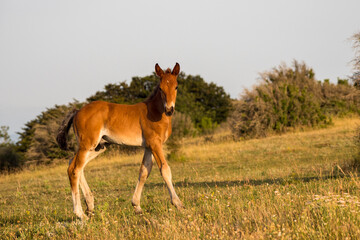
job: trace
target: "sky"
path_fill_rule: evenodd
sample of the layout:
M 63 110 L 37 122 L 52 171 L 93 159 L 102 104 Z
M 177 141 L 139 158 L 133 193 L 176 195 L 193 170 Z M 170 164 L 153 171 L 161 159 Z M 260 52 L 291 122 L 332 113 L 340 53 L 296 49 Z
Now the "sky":
M 335 83 L 338 77 L 345 78 L 352 74 L 351 60 L 355 57 L 350 37 L 360 30 L 360 0 L 337 1 L 331 0 L 267 0 L 207 1 L 193 0 L 173 1 L 169 0 L 153 1 L 110 1 L 85 1 L 63 0 L 59 1 L 39 0 L 0 0 L 0 126 L 10 126 L 10 136 L 16 140 L 17 134 L 27 122 L 33 119 L 43 111 L 57 104 L 67 104 L 75 99 L 82 101 L 109 83 L 124 81 L 130 81 L 132 77 L 152 74 L 156 62 L 163 68 L 174 66 L 178 61 L 184 73 L 203 77 L 206 82 L 214 82 L 223 87 L 232 98 L 238 98 L 245 88 L 250 88 L 259 81 L 259 73 L 270 70 L 284 62 L 290 66 L 293 60 L 303 61 L 314 70 L 318 81 L 328 78 Z

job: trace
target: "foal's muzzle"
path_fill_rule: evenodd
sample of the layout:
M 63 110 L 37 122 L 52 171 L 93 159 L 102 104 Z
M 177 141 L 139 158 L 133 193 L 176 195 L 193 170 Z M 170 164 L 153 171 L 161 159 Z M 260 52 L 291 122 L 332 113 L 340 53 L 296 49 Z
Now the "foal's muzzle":
M 172 116 L 172 114 L 173 114 L 175 110 L 173 106 L 169 107 L 171 108 L 165 107 L 165 112 L 166 116 Z

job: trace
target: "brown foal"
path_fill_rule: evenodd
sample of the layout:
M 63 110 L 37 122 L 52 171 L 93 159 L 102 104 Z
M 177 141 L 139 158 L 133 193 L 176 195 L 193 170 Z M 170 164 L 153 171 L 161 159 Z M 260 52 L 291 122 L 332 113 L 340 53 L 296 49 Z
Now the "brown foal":
M 151 171 L 154 158 L 160 170 L 162 176 L 167 185 L 170 194 L 171 202 L 178 208 L 182 208 L 182 204 L 176 193 L 172 183 L 172 177 L 170 168 L 164 156 L 163 149 L 164 142 L 168 139 L 172 132 L 171 123 L 172 114 L 174 113 L 178 85 L 177 81 L 177 77 L 180 71 L 180 67 L 177 62 L 173 69 L 168 69 L 164 72 L 157 63 L 155 66 L 155 71 L 160 80 L 160 82 L 148 99 L 143 102 L 132 105 L 117 104 L 100 101 L 91 102 L 79 110 L 74 110 L 67 115 L 59 129 L 57 141 L 62 149 L 67 149 L 67 138 L 68 132 L 72 123 L 78 144 L 78 150 L 74 157 L 69 161 L 68 174 L 71 187 L 74 210 L 74 212 L 80 219 L 88 219 L 82 209 L 80 199 L 79 184 L 86 200 L 87 209 L 87 213 L 91 214 L 94 209 L 94 198 L 86 181 L 84 174 L 84 168 L 88 162 L 106 150 L 106 146 L 113 143 L 144 147 L 145 149 L 138 180 L 132 200 L 132 204 L 137 213 L 141 213 L 140 200 L 143 187 L 145 182 Z

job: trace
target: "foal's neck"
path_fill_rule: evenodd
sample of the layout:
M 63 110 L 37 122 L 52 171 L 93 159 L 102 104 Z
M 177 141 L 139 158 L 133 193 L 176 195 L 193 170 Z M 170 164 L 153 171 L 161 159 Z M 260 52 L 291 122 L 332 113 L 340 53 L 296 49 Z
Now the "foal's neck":
M 157 89 L 156 93 L 149 99 L 145 101 L 148 111 L 148 118 L 153 121 L 158 121 L 162 119 L 162 117 L 166 117 L 164 113 L 165 112 L 164 105 L 162 99 L 161 94 L 159 89 Z

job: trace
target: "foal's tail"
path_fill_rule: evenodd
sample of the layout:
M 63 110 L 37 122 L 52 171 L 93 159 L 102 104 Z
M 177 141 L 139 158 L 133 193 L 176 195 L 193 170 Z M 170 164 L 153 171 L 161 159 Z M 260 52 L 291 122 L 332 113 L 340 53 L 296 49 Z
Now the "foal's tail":
M 58 134 L 57 135 L 56 140 L 62 150 L 66 150 L 68 149 L 67 142 L 67 138 L 69 130 L 73 122 L 73 119 L 79 110 L 75 109 L 72 110 L 72 111 L 67 114 L 60 126 L 58 130 Z

